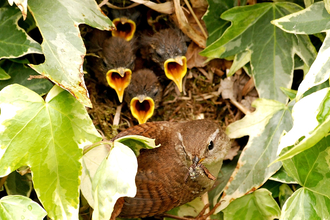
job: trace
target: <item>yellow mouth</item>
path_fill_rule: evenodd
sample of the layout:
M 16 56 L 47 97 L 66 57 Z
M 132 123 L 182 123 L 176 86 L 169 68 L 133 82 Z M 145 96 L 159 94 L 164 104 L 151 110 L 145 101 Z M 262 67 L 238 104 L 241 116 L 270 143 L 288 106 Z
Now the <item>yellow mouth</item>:
M 133 98 L 130 103 L 130 107 L 132 115 L 138 120 L 139 124 L 143 124 L 144 123 L 153 115 L 155 106 L 154 100 L 152 98 L 144 96 L 139 96 Z
M 112 32 L 112 36 L 124 38 L 126 41 L 130 41 L 133 37 L 135 33 L 136 29 L 136 25 L 135 22 L 129 19 L 125 18 L 117 18 L 112 21 L 115 26 L 116 26 L 116 30 L 113 30 Z
M 174 59 L 167 59 L 164 64 L 164 67 L 165 75 L 176 84 L 180 92 L 182 92 L 182 80 L 185 75 L 186 75 L 187 69 L 187 64 L 186 57 L 184 56 L 179 56 Z
M 123 98 L 124 90 L 126 89 L 130 82 L 132 73 L 130 69 L 119 68 L 117 69 L 112 69 L 107 72 L 106 77 L 108 83 L 110 87 L 114 89 L 116 91 L 119 101 L 122 102 Z

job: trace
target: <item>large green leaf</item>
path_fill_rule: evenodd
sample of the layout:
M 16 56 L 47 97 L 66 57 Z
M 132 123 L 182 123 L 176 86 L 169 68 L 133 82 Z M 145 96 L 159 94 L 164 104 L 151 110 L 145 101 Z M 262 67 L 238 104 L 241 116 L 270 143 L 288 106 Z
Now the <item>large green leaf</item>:
M 6 87 L 0 91 L 0 106 L 1 110 L 0 121 L 0 176 L 6 175 L 20 167 L 26 165 L 30 166 L 32 172 L 34 187 L 38 197 L 47 211 L 49 216 L 54 219 L 78 219 L 79 192 L 79 177 L 81 173 L 81 165 L 79 161 L 82 156 L 82 147 L 100 140 L 100 137 L 92 123 L 84 106 L 66 91 L 56 86 L 49 92 L 45 100 L 34 92 L 20 85 L 15 84 Z
M 17 195 L 18 196 L 6 196 L 0 199 L 0 219 L 9 220 L 21 220 L 28 219 L 41 220 L 45 217 L 47 213 L 39 206 L 39 204 L 26 197 Z
M 329 79 L 330 75 L 329 64 L 330 66 L 330 38 L 329 34 L 330 26 L 330 14 L 326 10 L 324 6 L 324 1 L 315 3 L 308 8 L 299 12 L 292 14 L 276 20 L 272 21 L 272 23 L 287 32 L 297 34 L 315 34 L 321 32 L 326 32 L 327 34 L 325 39 L 320 49 L 316 59 L 310 69 L 308 73 L 300 85 L 297 94 L 297 98 L 300 99 L 305 92 L 314 86 L 318 85 Z
M 88 97 L 88 93 L 84 81 L 82 67 L 86 50 L 80 35 L 78 25 L 82 23 L 104 30 L 108 30 L 112 28 L 112 24 L 108 17 L 102 14 L 95 1 L 91 0 L 73 1 L 58 0 L 50 1 L 38 0 L 28 1 L 29 10 L 32 14 L 43 37 L 42 49 L 45 56 L 45 63 L 38 65 L 30 65 L 39 73 L 48 77 L 56 84 L 72 93 L 76 98 L 86 106 L 91 107 L 91 103 Z
M 305 97 L 296 103 L 293 108 L 292 115 L 294 119 L 294 123 L 292 128 L 286 135 L 282 137 L 280 144 L 278 148 L 278 154 L 286 147 L 294 145 L 294 146 L 284 153 L 282 153 L 276 161 L 281 161 L 290 158 L 299 153 L 305 150 L 314 146 L 318 142 L 325 136 L 327 135 L 330 129 L 330 88 L 326 88 L 319 91 L 313 93 Z
M 23 29 L 19 27 L 17 23 L 22 15 L 20 11 L 15 7 L 2 7 L 0 10 L 0 28 L 1 32 L 0 37 L 0 59 L 5 58 L 15 58 L 23 56 L 27 54 L 34 53 L 41 53 L 41 46 L 25 33 Z
M 203 18 L 204 23 L 205 22 L 207 29 L 208 32 L 207 45 L 209 45 L 215 41 L 220 38 L 224 31 L 230 26 L 230 22 L 222 19 L 220 17 L 221 14 L 235 5 L 235 1 L 231 0 L 221 0 L 223 1 L 215 0 L 208 0 L 208 5 L 209 3 L 208 9 Z
M 329 198 L 318 193 L 315 193 L 303 187 L 293 193 L 293 195 L 287 200 L 282 209 L 281 220 L 298 220 L 325 219 L 329 219 L 330 213 L 330 200 Z
M 30 173 L 28 173 L 24 175 L 19 174 L 19 173 L 15 171 L 11 173 L 8 176 L 4 185 L 6 189 L 7 194 L 10 195 L 20 195 L 30 197 L 30 196 L 32 189 L 32 178 Z
M 279 140 L 283 130 L 289 130 L 292 125 L 292 121 L 290 108 L 279 102 L 272 100 L 258 99 L 252 103 L 255 108 L 256 106 L 256 111 L 247 115 L 242 119 L 229 125 L 227 128 L 227 133 L 230 138 L 237 138 L 249 135 L 249 140 L 240 157 L 236 168 L 232 176 L 225 189 L 224 194 L 220 199 L 222 202 L 218 210 L 221 210 L 227 206 L 231 201 L 257 189 L 281 167 L 281 163 L 277 163 L 270 166 L 268 165 L 276 158 L 276 154 Z
M 263 189 L 259 189 L 252 193 L 244 196 L 232 202 L 227 208 L 223 210 L 224 216 L 224 220 L 234 220 L 238 219 L 251 220 L 270 220 L 275 218 L 279 218 L 280 214 L 280 209 L 278 205 L 271 195 L 271 193 L 267 189 L 261 188 Z
M 280 87 L 291 88 L 294 66 L 294 55 L 297 54 L 310 67 L 317 54 L 307 35 L 297 35 L 289 34 L 276 27 L 270 23 L 272 20 L 297 11 L 302 9 L 299 5 L 287 2 L 283 3 L 261 3 L 250 6 L 236 7 L 230 9 L 222 14 L 221 18 L 232 22 L 232 24 L 217 41 L 207 47 L 201 54 L 210 58 L 224 58 L 235 55 L 247 50 L 251 50 L 251 60 L 252 72 L 257 90 L 261 98 L 273 99 L 282 102 L 286 102 L 287 98 L 280 89 Z
M 10 78 L 9 80 L 0 81 L 0 90 L 9 85 L 12 84 L 16 83 L 24 86 L 32 90 L 40 95 L 44 95 L 49 92 L 49 91 L 53 86 L 53 84 L 47 79 L 36 78 L 34 79 L 29 80 L 27 79 L 31 76 L 39 75 L 38 73 L 31 68 L 26 66 L 23 64 L 19 63 L 15 63 L 8 60 L 7 60 L 0 66 L 9 74 Z
M 110 219 L 111 214 L 114 206 L 118 198 L 126 196 L 134 197 L 136 193 L 135 177 L 137 172 L 137 168 L 138 166 L 136 157 L 134 153 L 130 148 L 123 144 L 119 142 L 115 142 L 113 149 L 111 149 L 109 156 L 103 160 L 95 174 L 92 183 L 94 199 L 94 204 L 93 219 L 106 220 Z

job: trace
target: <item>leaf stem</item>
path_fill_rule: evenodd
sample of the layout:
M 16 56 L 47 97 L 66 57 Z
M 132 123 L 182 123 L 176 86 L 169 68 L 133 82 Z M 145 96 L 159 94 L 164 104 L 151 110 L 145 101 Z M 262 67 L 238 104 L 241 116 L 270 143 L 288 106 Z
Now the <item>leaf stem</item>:
M 84 148 L 83 152 L 83 156 L 84 155 L 88 152 L 94 148 L 103 144 L 108 145 L 109 145 L 109 149 L 113 148 L 113 141 L 103 140 L 98 142 L 97 142 L 90 145 Z

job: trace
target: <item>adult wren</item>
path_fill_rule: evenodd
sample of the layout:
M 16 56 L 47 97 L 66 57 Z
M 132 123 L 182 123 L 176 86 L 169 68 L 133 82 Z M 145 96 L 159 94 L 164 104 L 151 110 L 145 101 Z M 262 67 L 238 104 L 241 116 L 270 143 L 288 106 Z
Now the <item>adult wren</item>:
M 154 113 L 154 111 L 158 106 L 159 102 L 161 101 L 162 95 L 162 88 L 159 82 L 157 77 L 152 70 L 148 69 L 140 69 L 132 74 L 131 82 L 127 88 L 125 94 L 124 99 L 130 109 L 133 116 L 138 120 L 139 124 L 145 123 Z
M 156 33 L 152 36 L 145 36 L 141 39 L 141 43 L 149 48 L 149 55 L 154 62 L 160 65 L 160 67 L 164 70 L 166 77 L 173 81 L 177 86 L 180 92 L 182 92 L 182 82 L 183 78 L 186 74 L 187 70 L 187 61 L 185 55 L 187 51 L 186 38 L 180 30 L 176 28 L 170 28 L 166 29 L 163 29 Z
M 94 30 L 91 38 L 90 43 L 89 52 L 95 54 L 95 56 L 91 58 L 91 66 L 94 73 L 99 82 L 112 88 L 116 91 L 119 101 L 122 102 L 125 90 L 129 84 L 131 80 L 132 70 L 134 69 L 135 63 L 134 40 L 129 41 L 129 42 L 122 38 L 118 37 L 111 37 L 111 33 L 104 31 Z
M 128 135 L 140 135 L 155 139 L 156 144 L 160 144 L 160 147 L 150 150 L 141 150 L 138 160 L 138 170 L 135 181 L 137 188 L 137 193 L 134 198 L 126 197 L 122 197 L 118 199 L 111 217 L 112 220 L 116 217 L 131 218 L 139 218 L 155 216 L 159 216 L 173 208 L 186 203 L 207 192 L 213 185 L 222 165 L 223 159 L 227 153 L 230 147 L 229 139 L 217 122 L 208 120 L 195 120 L 184 122 L 149 122 L 132 127 L 118 134 L 114 139 Z

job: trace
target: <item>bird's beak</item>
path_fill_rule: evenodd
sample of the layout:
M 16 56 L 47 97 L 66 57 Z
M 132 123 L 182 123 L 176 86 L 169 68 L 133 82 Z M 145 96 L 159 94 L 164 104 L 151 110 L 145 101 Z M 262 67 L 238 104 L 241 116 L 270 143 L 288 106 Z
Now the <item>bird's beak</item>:
M 141 95 L 140 95 L 133 98 L 130 103 L 130 107 L 132 115 L 138 120 L 139 124 L 143 124 L 144 123 L 152 116 L 154 112 L 155 104 L 153 99 L 147 96 Z
M 126 41 L 130 41 L 133 37 L 135 33 L 136 29 L 136 25 L 134 21 L 124 17 L 122 18 L 117 18 L 112 21 L 115 26 L 116 26 L 116 30 L 113 30 L 112 32 L 112 36 L 124 38 Z
M 109 70 L 106 75 L 106 78 L 109 85 L 112 88 L 116 91 L 119 101 L 122 102 L 123 98 L 124 90 L 126 89 L 130 82 L 132 73 L 130 69 L 125 69 L 121 67 L 120 68 L 114 69 Z
M 178 57 L 167 59 L 164 64 L 164 67 L 165 75 L 176 84 L 180 92 L 182 92 L 182 80 L 185 75 L 186 75 L 187 69 L 187 61 L 185 56 L 178 56 Z
M 199 158 L 199 157 L 195 155 L 192 160 L 194 166 L 195 165 L 196 166 L 202 162 L 205 158 Z

